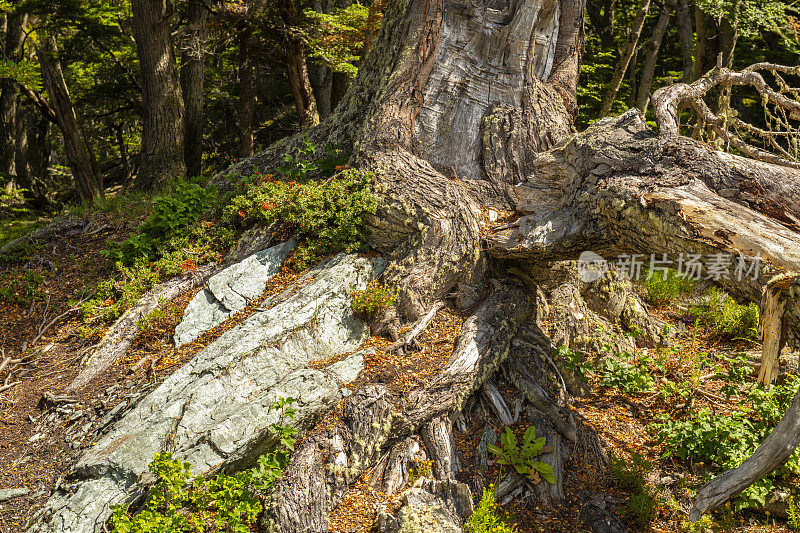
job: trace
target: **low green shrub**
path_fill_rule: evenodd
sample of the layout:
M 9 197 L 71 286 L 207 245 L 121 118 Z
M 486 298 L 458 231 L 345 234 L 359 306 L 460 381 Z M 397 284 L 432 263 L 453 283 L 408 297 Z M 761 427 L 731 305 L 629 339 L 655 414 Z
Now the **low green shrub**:
M 645 473 L 652 470 L 653 464 L 635 452 L 630 458 L 612 457 L 609 469 L 610 475 L 625 489 L 629 490 L 631 494 L 625 512 L 628 519 L 641 526 L 648 524 L 656 517 L 661 507 L 661 502 L 655 490 L 645 482 Z
M 374 213 L 377 208 L 377 200 L 370 190 L 373 173 L 347 169 L 336 177 L 320 181 L 296 182 L 279 181 L 271 175 L 257 174 L 240 182 L 240 191 L 227 202 L 221 213 L 221 224 L 243 228 L 280 221 L 294 229 L 305 241 L 294 254 L 292 266 L 297 270 L 305 269 L 320 256 L 331 253 L 360 251 L 366 248 L 363 220 L 368 213 Z
M 175 241 L 186 237 L 190 227 L 198 224 L 201 216 L 211 208 L 218 194 L 215 187 L 192 181 L 179 180 L 170 191 L 152 198 L 150 216 L 138 227 L 138 232 L 121 243 L 113 246 L 106 253 L 106 257 L 115 262 L 119 261 L 129 266 L 139 259 L 155 260 L 165 253 L 176 250 Z
M 753 385 L 734 398 L 737 409 L 728 414 L 715 414 L 704 408 L 696 412 L 687 420 L 673 420 L 665 416 L 653 425 L 657 443 L 665 445 L 664 458 L 674 455 L 685 461 L 699 461 L 724 470 L 738 467 L 745 459 L 749 457 L 777 424 L 789 406 L 800 385 L 800 378 L 790 375 L 785 383 L 772 386 L 768 389 Z M 760 480 L 741 493 L 735 504 L 736 510 L 764 504 L 764 499 L 772 488 L 774 479 L 784 475 L 800 475 L 800 451 L 795 451 L 788 461 L 774 473 Z
M 396 289 L 381 284 L 376 280 L 372 280 L 364 290 L 354 292 L 351 306 L 355 315 L 364 318 L 368 317 L 380 310 L 391 306 L 395 301 L 397 293 Z
M 645 526 L 651 522 L 657 517 L 661 507 L 661 502 L 657 493 L 651 488 L 646 486 L 639 490 L 632 492 L 625 512 L 627 518 L 640 526 Z
M 672 269 L 667 269 L 663 271 L 649 271 L 649 269 L 645 269 L 644 275 L 642 283 L 647 293 L 647 298 L 650 303 L 657 306 L 662 306 L 675 301 L 682 297 L 695 291 L 697 286 L 697 282 L 689 277 L 680 276 L 676 270 Z
M 522 446 L 518 446 L 516 438 L 510 428 L 506 427 L 500 438 L 500 446 L 493 444 L 488 444 L 488 450 L 496 456 L 499 464 L 513 467 L 518 473 L 526 475 L 534 482 L 538 482 L 540 478 L 552 484 L 556 482 L 552 467 L 548 464 L 535 459 L 543 453 L 553 452 L 552 446 L 545 446 L 545 437 L 537 437 L 535 427 L 530 425 L 526 430 L 523 436 Z
M 618 482 L 620 486 L 628 490 L 641 490 L 645 485 L 645 473 L 652 469 L 653 464 L 637 453 L 633 453 L 630 458 L 626 458 L 618 456 L 612 456 L 609 467 L 610 476 Z
M 556 349 L 556 353 L 563 362 L 565 369 L 572 373 L 577 379 L 584 383 L 588 383 L 590 376 L 595 374 L 591 363 L 587 361 L 583 355 L 577 352 L 574 352 L 566 346 L 561 346 Z
M 692 307 L 692 313 L 696 315 L 701 323 L 711 328 L 713 332 L 722 337 L 729 339 L 738 339 L 757 340 L 758 336 L 759 316 L 759 309 L 757 304 L 751 302 L 746 305 L 740 305 L 725 292 L 717 289 L 710 289 L 707 294 L 708 304 L 701 306 Z
M 624 351 L 614 355 L 609 353 L 602 359 L 600 371 L 603 377 L 601 382 L 603 386 L 617 388 L 626 393 L 638 393 L 652 391 L 655 381 L 644 364 L 641 355 L 637 366 L 635 357 Z
M 260 457 L 256 466 L 230 475 L 221 472 L 209 480 L 200 475 L 191 481 L 190 464 L 180 462 L 167 452 L 157 454 L 148 469 L 159 479 L 152 488 L 150 496 L 143 509 L 132 516 L 125 505 L 114 505 L 110 523 L 115 533 L 173 533 L 195 531 L 222 531 L 234 533 L 248 533 L 264 508 L 257 494 L 267 491 L 276 483 L 294 451 L 294 437 L 296 430 L 285 423 L 296 413 L 289 405 L 296 399 L 286 398 L 273 403 L 272 408 L 281 410 L 280 420 L 271 426 L 278 439 L 278 445 L 276 449 Z
M 788 501 L 788 507 L 787 511 L 789 520 L 788 521 L 788 525 L 792 531 L 800 531 L 800 504 L 795 500 L 794 496 L 790 495 Z
M 465 533 L 516 533 L 516 528 L 508 523 L 498 512 L 498 506 L 493 489 L 491 487 L 488 489 L 484 488 L 482 497 L 464 527 Z

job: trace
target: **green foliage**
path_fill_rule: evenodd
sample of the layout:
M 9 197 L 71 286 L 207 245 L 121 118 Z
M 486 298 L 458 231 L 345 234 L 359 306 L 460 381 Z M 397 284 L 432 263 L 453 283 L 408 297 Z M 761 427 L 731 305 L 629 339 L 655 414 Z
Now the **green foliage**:
M 363 317 L 367 317 L 372 315 L 378 311 L 387 308 L 393 304 L 397 295 L 397 289 L 380 284 L 377 280 L 372 280 L 363 291 L 355 291 L 351 305 L 353 311 L 356 316 Z
M 270 425 L 277 438 L 276 448 L 260 457 L 256 466 L 250 469 L 230 474 L 220 473 L 209 480 L 200 475 L 191 481 L 190 464 L 186 462 L 181 463 L 168 452 L 156 454 L 148 469 L 158 478 L 143 509 L 132 516 L 125 505 L 114 505 L 110 523 L 116 533 L 165 533 L 212 530 L 236 533 L 248 533 L 263 509 L 257 494 L 266 492 L 276 483 L 287 464 L 294 449 L 294 437 L 296 430 L 285 423 L 295 415 L 295 410 L 289 406 L 297 400 L 291 398 L 282 398 L 272 404 L 271 408 L 282 411 L 278 421 Z
M 628 504 L 625 513 L 629 519 L 641 526 L 648 524 L 656 517 L 661 506 L 661 502 L 655 490 L 645 482 L 645 473 L 651 470 L 653 465 L 639 454 L 635 453 L 630 458 L 612 457 L 610 465 L 610 474 L 621 486 L 631 492 Z
M 745 305 L 740 305 L 725 292 L 712 288 L 707 295 L 708 304 L 701 306 L 694 306 L 691 311 L 696 315 L 701 323 L 709 327 L 718 335 L 725 338 L 734 340 L 741 339 L 754 340 L 758 339 L 759 310 L 758 305 L 752 302 Z
M 42 91 L 42 81 L 38 64 L 28 60 L 15 61 L 8 59 L 0 58 L 0 79 L 11 79 L 35 91 Z
M 380 21 L 379 16 L 370 21 L 370 7 L 358 2 L 354 2 L 346 6 L 334 8 L 331 13 L 320 13 L 310 9 L 305 9 L 304 14 L 309 23 L 305 41 L 309 48 L 309 57 L 320 59 L 334 71 L 344 73 L 354 79 L 358 71 L 357 65 L 360 60 L 367 36 L 375 30 Z
M 480 501 L 464 527 L 465 533 L 515 533 L 516 529 L 513 525 L 509 525 L 498 513 L 498 506 L 493 489 L 488 489 L 484 488 L 482 497 Z
M 506 427 L 500 438 L 501 445 L 489 444 L 488 449 L 491 453 L 497 456 L 498 464 L 512 466 L 518 473 L 528 476 L 533 482 L 538 482 L 540 477 L 549 483 L 554 484 L 556 480 L 551 465 L 535 460 L 543 453 L 553 452 L 552 447 L 545 446 L 545 437 L 536 438 L 536 431 L 534 426 L 529 426 L 524 433 L 522 445 L 518 446 L 516 438 L 510 428 Z
M 696 0 L 697 6 L 705 12 L 713 16 L 730 20 L 738 19 L 738 30 L 741 36 L 751 38 L 766 30 L 782 35 L 787 31 L 787 10 L 789 6 L 784 2 L 777 0 Z
M 685 461 L 700 461 L 724 469 L 735 468 L 751 455 L 782 417 L 800 386 L 800 377 L 790 376 L 787 382 L 767 389 L 757 386 L 752 386 L 744 391 L 735 401 L 739 408 L 728 414 L 714 414 L 704 407 L 685 420 L 673 420 L 666 417 L 654 425 L 657 442 L 665 444 L 664 457 L 675 455 Z M 742 493 L 736 503 L 737 510 L 762 503 L 773 486 L 772 480 L 785 474 L 800 475 L 800 452 L 796 451 L 784 466 L 773 474 L 757 482 Z
M 648 300 L 653 304 L 657 306 L 662 306 L 675 301 L 684 296 L 696 290 L 697 282 L 691 278 L 679 276 L 677 272 L 673 269 L 668 269 L 662 272 L 652 272 L 647 270 L 642 283 L 647 293 Z
M 331 253 L 360 251 L 366 248 L 363 220 L 366 214 L 376 212 L 377 200 L 369 188 L 374 174 L 347 168 L 338 176 L 321 181 L 309 181 L 304 183 L 279 181 L 270 175 L 256 175 L 239 183 L 241 188 L 223 209 L 221 216 L 223 225 L 234 225 L 240 227 L 279 221 L 289 225 L 306 241 L 294 254 L 291 265 L 297 270 L 306 269 L 320 256 Z
M 610 463 L 609 470 L 610 475 L 624 488 L 631 491 L 640 490 L 645 486 L 645 481 L 644 476 L 646 472 L 652 469 L 653 464 L 639 454 L 634 452 L 630 458 L 626 458 L 618 456 L 612 456 Z
M 795 532 L 800 531 L 800 506 L 795 499 L 793 495 L 790 495 L 788 501 L 788 508 L 787 510 L 789 519 L 788 522 L 789 527 Z
M 29 306 L 34 300 L 43 300 L 45 295 L 39 288 L 45 278 L 35 270 L 29 269 L 24 271 L 21 275 L 4 281 L 0 283 L 0 298 L 17 305 L 25 307 Z
M 576 378 L 585 383 L 588 383 L 589 378 L 593 373 L 592 365 L 587 361 L 585 359 L 582 354 L 574 352 L 566 346 L 561 346 L 556 349 L 556 352 L 563 362 L 566 369 L 572 373 Z
M 643 490 L 636 491 L 631 494 L 626 511 L 627 517 L 638 525 L 643 526 L 647 525 L 656 518 L 661 507 L 661 504 L 658 495 L 646 485 Z
M 654 388 L 654 379 L 648 372 L 647 366 L 643 364 L 652 360 L 643 356 L 639 356 L 637 365 L 635 357 L 624 351 L 616 355 L 608 354 L 602 359 L 601 365 L 602 381 L 602 386 L 617 388 L 626 393 L 638 393 L 650 391 Z
M 106 255 L 113 261 L 119 261 L 128 266 L 141 257 L 150 260 L 157 259 L 166 247 L 174 250 L 174 246 L 165 246 L 169 240 L 183 235 L 187 228 L 198 223 L 200 216 L 210 208 L 217 196 L 216 188 L 196 182 L 179 180 L 172 191 L 154 197 L 151 201 L 151 214 L 139 228 L 137 233 L 119 245 L 111 248 Z

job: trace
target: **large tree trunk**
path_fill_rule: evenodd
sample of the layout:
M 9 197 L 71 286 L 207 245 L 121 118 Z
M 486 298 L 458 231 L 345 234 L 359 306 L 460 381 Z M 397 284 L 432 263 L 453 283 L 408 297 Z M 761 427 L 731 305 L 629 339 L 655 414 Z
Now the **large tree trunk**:
M 15 81 L 11 79 L 0 79 L 0 177 L 8 177 L 14 173 L 14 165 L 15 151 L 14 136 L 19 94 L 19 90 Z M 6 21 L 3 48 L 3 58 L 11 60 L 19 60 L 24 37 L 24 29 L 27 23 L 27 14 L 11 14 L 4 17 Z
M 185 113 L 184 154 L 187 176 L 199 176 L 202 172 L 203 138 L 203 125 L 204 121 L 203 100 L 206 35 L 206 25 L 208 18 L 208 11 L 205 5 L 198 1 L 191 1 L 188 7 L 188 17 L 184 47 L 182 55 L 180 78 Z M 128 161 L 124 160 L 126 167 Z
M 45 36 L 41 40 L 40 48 L 37 52 L 41 68 L 43 81 L 46 88 L 61 130 L 67 160 L 77 185 L 78 191 L 82 200 L 90 200 L 94 197 L 103 197 L 102 177 L 96 171 L 91 153 L 82 136 L 73 104 L 65 82 L 60 63 L 56 55 L 56 42 L 54 38 Z
M 694 46 L 694 33 L 691 16 L 689 11 L 688 0 L 678 0 L 677 7 L 677 28 L 684 66 L 683 83 L 690 83 L 695 80 L 693 78 L 694 72 L 694 58 L 693 54 Z
M 368 221 L 371 245 L 391 259 L 382 279 L 399 287 L 397 304 L 374 324 L 396 335 L 399 320 L 417 320 L 422 328 L 442 299 L 469 310 L 483 294 L 490 294 L 465 323 L 448 363 L 428 384 L 397 398 L 385 385 L 370 383 L 347 399 L 337 420 L 320 428 L 304 439 L 272 497 L 263 526 L 284 532 L 327 531 L 329 514 L 358 475 L 375 466 L 373 483 L 396 488 L 411 446 L 407 438 L 420 430 L 442 478 L 454 467 L 446 436 L 450 425 L 471 410 L 465 400 L 485 383 L 510 354 L 521 358 L 521 345 L 551 358 L 553 346 L 535 326 L 548 307 L 537 308 L 528 300 L 543 287 L 550 292 L 550 340 L 569 346 L 591 337 L 593 318 L 644 331 L 649 343 L 661 342 L 659 329 L 629 288 L 602 291 L 572 276 L 554 283 L 552 261 L 575 258 L 586 249 L 599 253 L 718 254 L 735 265 L 740 256 L 760 256 L 765 273 L 800 270 L 800 171 L 730 155 L 678 134 L 677 109 L 689 105 L 681 95 L 706 95 L 708 83 L 690 87 L 680 84 L 653 95 L 660 131 L 650 131 L 638 110 L 600 121 L 577 136 L 572 129 L 583 36 L 584 2 L 571 0 L 511 0 L 486 6 L 451 0 L 401 0 L 388 5 L 382 29 L 348 94 L 328 119 L 307 133 L 313 142 L 353 148 L 353 166 L 374 171 L 379 208 Z M 544 374 L 516 375 L 515 386 L 536 409 L 535 419 L 549 421 L 555 436 L 587 445 L 586 437 Z M 303 140 L 303 132 L 229 168 L 228 173 L 273 169 L 285 153 Z M 737 297 L 759 302 L 765 278 L 747 276 L 719 281 Z M 491 224 L 491 208 L 512 211 L 506 222 Z M 501 420 L 509 414 L 487 387 Z M 557 488 L 541 501 L 557 501 L 561 494 Z M 720 74 L 715 83 L 740 79 Z M 487 286 L 487 274 L 499 279 Z M 612 271 L 602 283 L 616 280 Z M 569 375 L 559 382 L 570 388 Z M 408 346 L 406 333 L 398 346 Z M 526 290 L 509 288 L 512 281 Z
M 255 98 L 255 82 L 254 67 L 251 57 L 251 49 L 252 29 L 247 25 L 238 34 L 239 58 L 239 102 L 238 113 L 239 135 L 239 156 L 245 158 L 253 155 L 253 118 Z
M 309 128 L 319 124 L 320 119 L 315 98 L 309 77 L 304 44 L 301 36 L 296 34 L 294 27 L 298 25 L 299 13 L 295 0 L 288 0 L 281 3 L 280 13 L 284 28 L 284 41 L 285 63 L 297 114 L 301 128 Z
M 167 179 L 183 177 L 186 172 L 184 157 L 184 109 L 171 34 L 171 19 L 175 4 L 170 0 L 132 0 L 134 36 L 141 69 L 142 89 L 142 143 L 140 168 L 133 185 L 138 189 L 146 190 L 163 185 Z

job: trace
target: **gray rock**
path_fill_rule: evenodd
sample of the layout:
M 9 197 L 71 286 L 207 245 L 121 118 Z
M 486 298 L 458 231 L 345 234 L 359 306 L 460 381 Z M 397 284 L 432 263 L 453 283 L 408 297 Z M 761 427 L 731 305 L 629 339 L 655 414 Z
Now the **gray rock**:
M 176 327 L 174 341 L 176 346 L 193 341 L 204 332 L 222 322 L 232 314 L 246 307 L 249 301 L 261 295 L 268 280 L 278 272 L 283 261 L 298 243 L 294 238 L 289 241 L 255 253 L 223 270 L 210 278 L 207 284 L 208 288 L 201 291 L 194 297 L 185 310 L 181 323 Z
M 124 415 L 99 442 L 84 455 L 68 476 L 69 480 L 51 498 L 29 531 L 57 533 L 99 533 L 114 504 L 133 501 L 147 490 L 142 477 L 155 454 L 169 449 L 177 459 L 191 463 L 193 475 L 220 469 L 234 470 L 252 465 L 260 454 L 269 449 L 275 438 L 268 426 L 278 420 L 279 413 L 270 410 L 270 405 L 281 396 L 299 398 L 293 425 L 306 430 L 328 409 L 342 398 L 339 385 L 354 380 L 364 365 L 364 353 L 356 353 L 323 369 L 310 369 L 306 363 L 355 350 L 367 337 L 367 327 L 353 316 L 350 306 L 352 290 L 361 290 L 385 266 L 383 261 L 340 255 L 310 271 L 294 287 L 268 300 L 262 307 L 203 350 Z
M 467 485 L 456 481 L 439 481 L 428 478 L 420 478 L 412 487 L 401 495 L 401 506 L 396 515 L 389 512 L 384 508 L 379 509 L 376 518 L 376 529 L 382 533 L 461 533 L 465 522 L 474 513 L 471 492 Z
M 0 489 L 0 502 L 9 500 L 15 498 L 25 496 L 31 491 L 27 488 L 21 487 L 23 488 L 18 488 Z

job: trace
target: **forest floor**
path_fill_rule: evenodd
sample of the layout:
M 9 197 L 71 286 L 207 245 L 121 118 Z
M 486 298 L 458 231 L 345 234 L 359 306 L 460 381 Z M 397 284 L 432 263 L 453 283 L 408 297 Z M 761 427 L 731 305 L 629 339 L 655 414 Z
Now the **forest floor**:
M 167 306 L 159 319 L 148 324 L 126 357 L 77 394 L 65 397 L 62 393 L 105 330 L 83 323 L 74 309 L 76 301 L 111 274 L 111 267 L 101 253 L 108 240 L 120 240 L 128 230 L 112 225 L 91 235 L 79 232 L 59 236 L 36 250 L 24 261 L 0 263 L 0 361 L 9 360 L 0 373 L 0 429 L 0 489 L 24 488 L 26 495 L 0 502 L 0 532 L 16 533 L 41 506 L 84 450 L 92 446 L 91 436 L 118 403 L 134 400 L 152 389 L 180 365 L 247 315 L 251 307 L 292 283 L 300 274 L 284 269 L 270 281 L 262 297 L 229 320 L 179 350 L 173 349 L 172 333 L 192 295 L 187 294 Z M 566 464 L 565 501 L 559 508 L 529 508 L 516 500 L 503 508 L 521 532 L 585 532 L 578 517 L 587 493 L 602 497 L 612 511 L 623 518 L 631 531 L 690 531 L 684 524 L 687 503 L 696 489 L 719 468 L 697 462 L 682 461 L 655 441 L 652 426 L 662 415 L 673 420 L 688 420 L 704 409 L 719 415 L 730 414 L 742 406 L 722 393 L 730 367 L 741 363 L 734 353 L 758 354 L 760 347 L 751 341 L 723 341 L 697 323 L 687 322 L 685 309 L 668 305 L 653 311 L 679 332 L 674 346 L 638 351 L 614 384 L 605 377 L 613 373 L 594 355 L 583 364 L 590 392 L 572 400 L 572 408 L 585 425 L 596 431 L 610 456 L 622 459 L 609 468 L 588 468 L 576 462 Z M 447 363 L 457 333 L 468 314 L 443 308 L 419 340 L 420 349 L 403 355 L 388 354 L 389 340 L 373 336 L 366 345 L 375 348 L 361 376 L 347 387 L 353 390 L 363 383 L 380 381 L 400 395 L 427 381 Z M 369 532 L 378 506 L 396 507 L 399 498 L 380 494 L 370 486 L 368 473 L 356 482 L 331 517 L 332 532 Z M 787 532 L 786 522 L 758 512 L 724 510 L 713 517 L 712 531 Z M 475 451 L 483 426 L 489 422 L 498 433 L 505 429 L 494 420 L 466 420 L 467 433 L 454 432 L 465 481 L 477 474 Z M 631 504 L 633 492 L 642 489 L 624 481 L 619 465 L 639 470 L 645 487 L 654 502 L 644 515 Z M 505 473 L 500 464 L 491 464 L 484 477 L 495 484 Z M 681 393 L 664 393 L 665 384 L 692 384 Z M 654 377 L 645 387 L 626 379 L 647 373 Z M 525 428 L 521 422 L 511 429 L 520 434 Z

